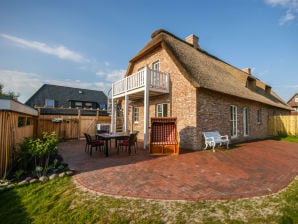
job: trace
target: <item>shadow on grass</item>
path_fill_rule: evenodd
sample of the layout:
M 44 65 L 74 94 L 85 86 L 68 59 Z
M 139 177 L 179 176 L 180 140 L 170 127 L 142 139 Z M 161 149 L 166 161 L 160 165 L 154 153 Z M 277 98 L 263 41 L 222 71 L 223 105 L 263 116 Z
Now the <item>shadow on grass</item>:
M 18 194 L 18 188 L 14 188 L 16 189 L 10 189 L 0 190 L 0 217 L 1 223 L 11 224 L 20 223 L 18 224 L 27 223 L 32 223 L 32 221 L 29 217 Z

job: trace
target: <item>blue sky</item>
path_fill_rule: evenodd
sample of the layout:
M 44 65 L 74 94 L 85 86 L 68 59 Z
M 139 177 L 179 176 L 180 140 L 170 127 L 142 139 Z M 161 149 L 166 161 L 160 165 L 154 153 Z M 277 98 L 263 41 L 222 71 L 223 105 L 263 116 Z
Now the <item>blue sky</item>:
M 165 0 L 128 0 L 124 1 L 98 0 L 47 0 L 26 1 L 0 0 L 0 83 L 4 84 L 4 91 L 13 91 L 20 94 L 19 101 L 24 102 L 45 83 L 100 90 L 106 92 L 111 87 L 111 83 L 123 77 L 129 61 L 150 39 L 153 32 L 158 29 L 163 28 L 183 39 L 190 34 L 196 34 L 200 39 L 200 47 L 208 52 L 240 69 L 250 67 L 254 76 L 269 84 L 286 102 L 298 91 L 298 0 L 211 0 L 207 1 L 199 0 L 185 0 L 181 1 Z

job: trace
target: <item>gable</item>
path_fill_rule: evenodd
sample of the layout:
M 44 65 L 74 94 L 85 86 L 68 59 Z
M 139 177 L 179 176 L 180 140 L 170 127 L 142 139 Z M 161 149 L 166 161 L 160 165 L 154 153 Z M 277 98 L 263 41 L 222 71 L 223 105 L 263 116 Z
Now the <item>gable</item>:
M 298 107 L 298 93 L 297 93 L 294 95 L 293 96 L 288 102 L 288 106 L 289 105 L 292 107 Z

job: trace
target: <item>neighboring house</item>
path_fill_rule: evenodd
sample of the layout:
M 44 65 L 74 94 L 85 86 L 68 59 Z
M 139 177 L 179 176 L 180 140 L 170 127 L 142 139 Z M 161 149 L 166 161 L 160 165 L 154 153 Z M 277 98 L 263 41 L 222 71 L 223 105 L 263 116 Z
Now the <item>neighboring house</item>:
M 12 166 L 13 159 L 15 159 L 15 152 L 18 148 L 18 144 L 22 142 L 25 137 L 32 137 L 36 136 L 37 122 L 38 111 L 30 107 L 8 97 L 0 96 L 0 178 L 2 178 L 5 174 Z
M 107 96 L 101 91 L 92 90 L 77 88 L 53 85 L 48 84 L 44 84 L 25 104 L 34 108 L 40 108 L 40 114 L 53 114 L 51 113 L 59 114 L 77 114 L 77 108 L 88 110 L 82 110 L 83 115 L 89 115 L 96 114 L 96 110 L 93 111 L 88 109 L 100 109 L 101 115 L 106 115 L 107 103 Z
M 191 35 L 183 40 L 164 30 L 158 30 L 151 35 L 152 39 L 130 60 L 125 77 L 112 85 L 112 130 L 115 130 L 116 102 L 121 102 L 123 110 L 124 122 L 124 130 L 140 130 L 140 137 L 144 136 L 144 148 L 148 144 L 150 117 L 176 117 L 180 143 L 180 147 L 196 150 L 202 148 L 202 131 L 218 130 L 222 134 L 228 134 L 231 139 L 232 143 L 268 137 L 268 116 L 275 115 L 289 115 L 291 109 L 277 94 L 272 91 L 270 86 L 256 78 L 250 73 L 250 69 L 241 70 L 223 61 L 200 48 L 197 36 Z
M 296 115 L 298 115 L 298 93 L 297 93 L 287 102 L 289 106 L 290 105 L 293 109 L 293 112 L 292 110 L 291 114 Z

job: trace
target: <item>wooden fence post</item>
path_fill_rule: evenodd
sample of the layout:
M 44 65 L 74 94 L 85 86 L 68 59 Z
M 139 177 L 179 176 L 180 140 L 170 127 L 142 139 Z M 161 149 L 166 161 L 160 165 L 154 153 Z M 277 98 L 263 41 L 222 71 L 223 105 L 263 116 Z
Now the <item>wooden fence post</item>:
M 78 110 L 78 140 L 80 140 L 81 132 L 81 112 L 79 108 Z

